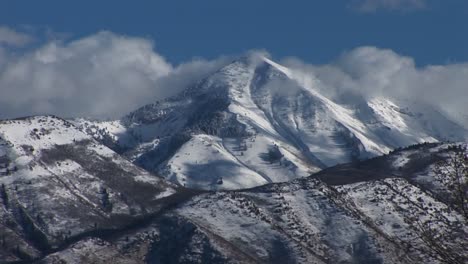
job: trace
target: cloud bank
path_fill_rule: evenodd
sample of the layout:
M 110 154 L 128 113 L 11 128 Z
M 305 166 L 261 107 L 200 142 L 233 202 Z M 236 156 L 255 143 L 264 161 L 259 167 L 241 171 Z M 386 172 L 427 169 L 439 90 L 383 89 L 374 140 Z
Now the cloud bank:
M 67 117 L 83 116 L 95 118 L 114 118 L 119 117 L 143 105 L 177 93 L 187 84 L 214 69 L 222 63 L 223 59 L 208 61 L 200 59 L 185 63 L 175 67 L 166 61 L 164 57 L 155 52 L 153 42 L 147 39 L 121 36 L 108 32 L 100 32 L 94 35 L 67 43 L 53 41 L 23 55 L 17 57 L 6 52 L 0 52 L 0 59 L 7 63 L 0 64 L 0 118 L 40 114 L 55 114 Z
M 427 0 L 355 0 L 352 5 L 355 9 L 359 11 L 364 13 L 368 13 L 375 12 L 379 10 L 402 11 L 414 10 L 426 8 L 427 4 Z
M 221 57 L 213 60 L 195 59 L 179 65 L 172 65 L 161 55 L 155 51 L 153 42 L 149 39 L 117 35 L 110 32 L 100 32 L 93 35 L 69 42 L 51 41 L 19 55 L 0 45 L 0 118 L 13 118 L 23 116 L 41 114 L 53 114 L 65 117 L 118 118 L 144 105 L 176 94 L 191 84 L 228 63 L 232 57 Z M 311 82 L 325 95 L 337 101 L 345 101 L 351 98 L 369 98 L 375 96 L 393 97 L 425 102 L 455 116 L 466 116 L 468 112 L 468 63 L 463 63 L 417 67 L 413 58 L 398 54 L 393 51 L 374 47 L 360 47 L 344 53 L 331 63 L 323 65 L 313 65 L 291 58 L 281 61 L 296 72 L 304 82 Z M 286 84 L 278 84 L 277 90 Z

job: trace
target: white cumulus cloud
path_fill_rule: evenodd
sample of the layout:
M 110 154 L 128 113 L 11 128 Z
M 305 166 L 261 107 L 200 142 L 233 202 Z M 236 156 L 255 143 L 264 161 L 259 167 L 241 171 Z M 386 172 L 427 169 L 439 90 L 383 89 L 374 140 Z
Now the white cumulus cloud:
M 102 32 L 67 43 L 54 41 L 46 44 L 21 56 L 9 56 L 4 66 L 0 65 L 0 117 L 13 117 L 38 114 L 55 114 L 66 117 L 83 116 L 98 118 L 108 118 L 119 117 L 143 105 L 176 93 L 187 82 L 194 79 L 215 67 L 221 60 L 212 61 L 198 60 L 174 67 L 160 55 L 154 51 L 153 43 L 149 39 L 122 36 L 109 32 Z M 9 55 L 0 53 L 0 58 Z

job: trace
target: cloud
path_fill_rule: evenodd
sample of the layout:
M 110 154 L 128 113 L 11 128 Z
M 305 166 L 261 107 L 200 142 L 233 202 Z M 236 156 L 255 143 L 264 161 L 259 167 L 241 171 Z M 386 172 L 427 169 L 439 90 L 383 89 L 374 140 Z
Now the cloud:
M 6 45 L 10 46 L 19 47 L 23 46 L 31 42 L 33 39 L 32 37 L 24 33 L 18 32 L 14 30 L 4 26 L 0 26 L 0 45 Z
M 222 60 L 209 61 L 197 60 L 174 67 L 153 50 L 153 42 L 147 39 L 122 36 L 107 32 L 102 32 L 67 43 L 52 41 L 28 53 L 18 57 L 9 56 L 6 65 L 0 66 L 0 118 L 39 114 L 55 114 L 66 117 L 84 116 L 96 118 L 112 118 L 119 117 L 145 104 L 171 95 L 181 90 L 188 81 L 195 79 L 215 68 Z M 0 57 L 9 55 L 0 52 Z
M 65 117 L 118 118 L 146 104 L 172 96 L 231 61 L 232 57 L 222 57 L 212 60 L 198 58 L 175 66 L 166 61 L 164 57 L 155 51 L 153 42 L 147 39 L 119 35 L 109 32 L 100 32 L 93 35 L 72 41 L 50 41 L 23 54 L 12 52 L 6 47 L 0 47 L 0 118 L 9 118 L 40 114 L 54 114 Z M 311 65 L 290 57 L 282 62 L 293 69 L 299 81 L 317 88 L 323 94 L 335 100 L 344 101 L 359 98 L 366 99 L 377 96 L 411 99 L 428 103 L 448 113 L 468 113 L 468 105 L 465 100 L 468 96 L 468 63 L 440 65 L 417 67 L 413 58 L 401 55 L 391 50 L 368 47 L 360 47 L 344 53 L 331 63 L 323 65 Z M 252 51 L 248 55 L 252 60 L 261 55 L 270 56 L 264 51 Z M 279 83 L 272 86 L 282 87 L 288 84 Z
M 391 50 L 372 47 L 360 47 L 345 53 L 332 63 L 324 65 L 309 65 L 297 59 L 288 59 L 283 62 L 295 70 L 301 81 L 311 83 L 325 95 L 336 100 L 344 101 L 359 98 L 369 98 L 379 96 L 394 98 L 426 103 L 456 118 L 468 112 L 467 100 L 468 96 L 468 63 L 440 65 L 432 65 L 420 68 L 416 66 L 413 58 L 400 55 Z
M 379 10 L 404 11 L 422 9 L 427 6 L 427 0 L 355 0 L 352 4 L 353 8 L 360 12 L 366 13 L 370 13 L 375 12 Z
M 121 114 L 126 107 L 137 107 L 143 98 L 151 96 L 154 83 L 159 77 L 167 75 L 172 71 L 172 66 L 161 57 L 153 52 L 152 43 L 144 39 L 123 37 L 107 32 L 101 32 L 95 35 L 68 43 L 51 42 L 21 57 L 13 59 L 6 67 L 0 75 L 0 87 L 2 94 L 0 100 L 2 115 L 14 113 L 21 115 L 47 113 L 59 113 L 65 116 L 86 115 L 100 117 L 110 113 Z

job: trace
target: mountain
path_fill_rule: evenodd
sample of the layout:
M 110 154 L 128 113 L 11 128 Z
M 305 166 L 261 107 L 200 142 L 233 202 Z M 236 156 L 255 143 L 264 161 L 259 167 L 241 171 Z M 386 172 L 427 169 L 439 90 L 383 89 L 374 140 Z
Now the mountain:
M 141 169 L 78 129 L 68 121 L 52 116 L 39 116 L 20 119 L 0 121 L 0 263 L 37 258 L 75 241 L 80 240 L 82 236 L 108 232 L 125 228 L 158 212 L 180 196 L 185 196 L 187 192 L 176 186 Z
M 390 154 L 363 161 L 334 166 L 314 175 L 284 183 L 275 183 L 251 189 L 232 191 L 204 192 L 180 201 L 175 207 L 165 210 L 149 221 L 134 228 L 123 231 L 86 237 L 41 259 L 41 263 L 107 263 L 111 260 L 117 263 L 466 263 L 468 240 L 467 219 L 451 199 L 453 192 L 449 175 L 434 173 L 440 165 L 454 168 L 452 157 L 468 156 L 467 145 L 426 143 L 395 151 Z
M 467 208 L 458 200 L 460 178 L 454 177 L 456 170 L 466 174 L 468 144 L 426 143 L 395 149 L 391 153 L 364 160 L 328 167 L 310 176 L 279 183 L 271 183 L 249 189 L 218 191 L 196 191 L 177 186 L 136 166 L 68 121 L 52 116 L 38 116 L 0 122 L 0 263 L 300 263 L 466 263 L 468 242 Z M 186 145 L 192 149 L 208 147 L 195 145 L 195 139 L 202 141 L 212 138 L 228 139 L 201 133 L 192 135 L 174 155 L 179 155 Z M 277 145 L 265 159 L 278 157 L 283 148 Z M 210 143 L 222 153 L 222 141 Z M 274 163 L 265 162 L 265 166 L 274 167 Z M 108 122 L 117 129 L 117 123 Z M 225 123 L 215 127 L 222 129 Z
M 144 106 L 119 120 L 103 122 L 77 119 L 72 122 L 104 144 L 123 155 L 136 164 L 173 182 L 187 187 L 208 190 L 249 188 L 275 182 L 283 182 L 304 177 L 333 165 L 370 158 L 387 153 L 396 148 L 424 142 L 462 141 L 468 138 L 467 124 L 454 122 L 438 109 L 424 103 L 392 98 L 347 96 L 332 100 L 321 94 L 318 80 L 306 82 L 294 71 L 263 57 L 246 56 L 232 62 L 188 87 L 176 96 Z

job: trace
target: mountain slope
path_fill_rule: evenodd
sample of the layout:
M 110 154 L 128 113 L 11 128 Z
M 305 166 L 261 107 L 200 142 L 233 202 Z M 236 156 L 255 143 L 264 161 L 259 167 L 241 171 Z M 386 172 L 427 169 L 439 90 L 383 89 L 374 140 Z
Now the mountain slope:
M 0 121 L 0 239 L 1 237 L 0 260 L 7 261 L 35 258 L 86 234 L 121 228 L 130 224 L 137 219 L 158 212 L 165 204 L 166 197 L 177 195 L 177 187 L 137 167 L 108 148 L 102 145 L 67 121 L 51 116 L 39 116 L 21 119 Z
M 447 201 L 441 200 L 437 194 L 446 183 L 440 181 L 440 185 L 419 185 L 429 177 L 434 184 L 439 181 L 433 177 L 436 163 L 446 161 L 461 150 L 468 155 L 466 145 L 461 147 L 444 144 L 426 144 L 419 145 L 368 161 L 338 166 L 328 169 L 327 176 L 348 172 L 352 180 L 345 184 L 330 180 L 320 174 L 286 183 L 271 184 L 247 190 L 210 192 L 198 195 L 157 217 L 152 222 L 129 231 L 111 236 L 80 241 L 69 248 L 46 257 L 44 263 L 87 256 L 88 261 L 106 261 L 103 256 L 119 256 L 120 263 L 465 263 L 468 259 L 465 249 L 468 245 L 466 218 Z M 402 175 L 393 175 L 379 169 L 381 164 L 386 164 L 388 169 L 400 171 Z M 364 180 L 355 172 L 356 168 L 366 172 L 370 177 Z
M 253 187 L 269 182 L 281 182 L 303 177 L 335 164 L 364 159 L 387 153 L 395 148 L 418 143 L 451 140 L 459 141 L 467 138 L 468 132 L 463 126 L 455 123 L 435 109 L 422 103 L 379 97 L 368 99 L 362 98 L 333 101 L 319 93 L 319 82 L 305 82 L 294 72 L 266 58 L 244 57 L 229 64 L 189 87 L 176 96 L 142 107 L 121 120 L 108 122 L 94 122 L 81 119 L 73 121 L 84 131 L 88 131 L 99 140 L 144 168 L 161 174 L 179 184 L 202 189 L 233 189 Z M 199 136 L 215 143 L 216 147 L 198 148 Z M 207 175 L 201 175 L 199 168 L 210 164 L 209 160 L 213 160 L 214 169 Z M 226 171 L 245 176 L 242 182 L 239 177 L 225 176 Z M 191 155 L 188 159 L 180 150 Z M 216 159 L 208 158 L 218 152 Z M 200 156 L 204 161 L 193 158 Z

